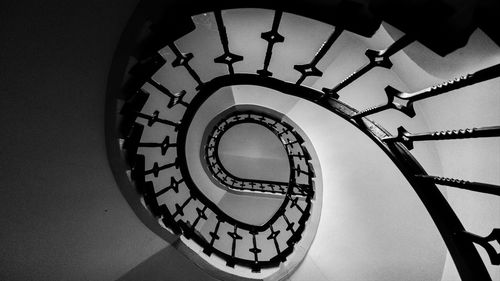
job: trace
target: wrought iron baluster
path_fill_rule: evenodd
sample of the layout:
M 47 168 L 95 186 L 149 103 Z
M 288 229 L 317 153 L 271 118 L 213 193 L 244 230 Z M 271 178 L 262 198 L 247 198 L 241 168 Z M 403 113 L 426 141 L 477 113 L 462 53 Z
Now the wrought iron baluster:
M 271 234 L 267 237 L 267 240 L 271 240 L 272 239 L 274 243 L 277 254 L 278 255 L 282 254 L 281 253 L 278 241 L 277 242 L 277 237 L 280 233 L 280 230 L 276 231 L 274 231 L 272 224 L 270 227 Z
M 382 138 L 387 143 L 401 142 L 409 150 L 413 149 L 413 141 L 424 141 L 445 140 L 462 139 L 477 138 L 496 137 L 500 137 L 500 126 L 493 126 L 477 128 L 471 128 L 455 130 L 450 130 L 431 132 L 412 134 L 408 132 L 402 126 L 398 128 L 398 135 L 390 137 Z
M 216 160 L 213 154 L 211 154 L 206 158 L 209 160 L 208 165 L 209 163 L 209 167 L 213 168 L 215 171 L 215 168 L 220 168 L 217 165 Z
M 170 137 L 167 135 L 164 140 L 160 143 L 144 142 L 140 142 L 136 145 L 139 147 L 160 147 L 161 149 L 161 154 L 164 156 L 170 147 L 175 147 L 178 145 L 175 143 L 170 143 Z
M 233 239 L 231 249 L 231 257 L 233 258 L 235 257 L 236 245 L 236 241 L 238 240 L 242 240 L 243 237 L 238 234 L 237 231 L 237 227 L 235 224 L 233 232 L 227 232 L 228 235 Z M 228 260 L 226 264 L 231 267 L 234 267 L 235 264 L 234 261 Z
M 208 207 L 206 206 L 204 206 L 203 209 L 196 207 L 197 217 L 193 223 L 192 226 L 193 229 L 195 229 L 197 225 L 201 218 L 202 219 L 206 220 L 208 219 L 205 213 Z
M 290 141 L 288 138 L 287 140 L 283 140 L 283 145 L 288 146 L 293 146 L 295 144 L 300 144 L 299 140 Z
M 147 125 L 150 127 L 154 125 L 155 123 L 159 123 L 175 127 L 176 128 L 180 124 L 169 120 L 159 118 L 159 111 L 154 111 L 152 115 L 150 115 L 140 112 L 135 112 L 135 115 L 139 118 L 141 118 L 147 120 Z
M 322 90 L 325 94 L 319 100 L 323 100 L 327 98 L 333 98 L 338 99 L 339 97 L 338 92 L 362 76 L 375 67 L 392 68 L 392 63 L 389 58 L 394 54 L 408 45 L 415 40 L 409 36 L 405 34 L 386 49 L 384 50 L 374 50 L 368 49 L 365 53 L 369 60 L 369 63 L 359 69 L 344 79 L 344 80 L 334 87 L 330 89 L 328 88 L 323 88 Z
M 319 62 L 324 56 L 338 38 L 342 34 L 343 30 L 342 28 L 336 28 L 329 37 L 321 46 L 310 63 L 301 65 L 294 65 L 294 69 L 301 73 L 301 77 L 297 80 L 296 85 L 300 85 L 307 77 L 312 76 L 322 76 L 323 72 L 319 70 L 316 66 Z
M 296 168 L 293 168 L 294 171 L 296 171 L 298 177 L 300 177 L 301 174 L 303 174 L 309 177 L 315 177 L 314 169 L 313 169 L 312 165 L 308 162 L 306 162 L 307 167 L 308 165 L 308 170 L 306 171 L 301 169 L 300 164 L 297 164 Z
M 403 100 L 399 101 L 396 101 L 397 95 L 401 92 L 389 86 L 385 87 L 385 91 L 387 98 L 387 103 L 382 105 L 378 105 L 361 111 L 357 113 L 352 116 L 353 119 L 358 119 L 362 117 L 377 113 L 389 109 L 395 109 L 401 112 L 410 117 L 414 117 L 416 114 L 414 110 L 412 102 L 406 102 L 406 105 Z
M 283 129 L 282 131 L 277 133 L 277 136 L 280 137 L 284 134 L 286 134 L 290 132 L 287 128 L 283 128 Z
M 272 72 L 268 70 L 271 59 L 273 47 L 275 43 L 279 43 L 284 42 L 284 37 L 278 33 L 278 30 L 281 19 L 283 12 L 276 10 L 274 16 L 271 30 L 267 32 L 261 33 L 261 38 L 267 41 L 268 43 L 264 61 L 264 65 L 263 69 L 257 71 L 258 74 L 264 76 L 269 77 L 267 76 L 272 76 Z
M 455 90 L 482 82 L 499 77 L 500 75 L 500 64 L 485 68 L 474 73 L 461 76 L 442 83 L 438 85 L 430 87 L 411 93 L 402 92 L 390 86 L 386 86 L 385 91 L 389 101 L 385 104 L 379 105 L 366 109 L 354 115 L 353 118 L 358 118 L 369 115 L 389 109 L 396 109 L 411 117 L 415 116 L 415 114 L 412 103 L 417 101 L 439 95 Z M 406 106 L 401 102 L 396 102 L 395 97 L 406 102 Z
M 175 218 L 177 215 L 184 216 L 184 208 L 188 205 L 191 200 L 197 200 L 191 195 L 185 200 L 182 205 L 180 205 L 177 203 L 175 203 L 175 207 L 176 211 L 171 215 Z
M 166 205 L 164 204 L 159 205 L 159 202 L 156 200 L 155 189 L 153 182 L 149 181 L 147 181 L 142 184 L 138 185 L 138 190 L 142 193 L 144 202 L 148 205 L 148 208 L 151 213 L 156 217 L 160 217 L 165 214 Z
M 249 249 L 250 252 L 254 254 L 254 260 L 255 264 L 254 267 L 252 267 L 252 271 L 255 272 L 261 271 L 260 270 L 260 269 L 256 264 L 258 264 L 259 261 L 258 254 L 262 252 L 262 250 L 261 249 L 257 247 L 257 244 L 256 235 L 259 233 L 255 231 L 250 231 L 251 236 L 252 234 L 252 239 L 253 247 Z
M 291 195 L 290 197 L 289 195 L 290 203 L 291 201 L 290 208 L 294 208 L 295 207 L 302 213 L 304 213 L 305 212 L 303 208 L 298 204 L 299 197 L 294 197 L 293 199 Z
M 212 140 L 214 140 L 214 139 L 212 136 L 210 142 L 209 140 L 209 145 L 206 147 L 209 149 L 215 149 L 215 140 L 212 144 Z
M 219 240 L 220 238 L 219 234 L 218 236 L 218 230 L 219 232 L 220 225 L 223 221 L 222 220 L 219 216 L 216 216 L 216 218 L 217 222 L 213 231 L 209 232 L 209 236 L 211 236 L 210 242 L 209 243 L 209 247 L 205 247 L 203 251 L 203 252 L 209 256 L 210 256 L 214 247 L 215 240 Z
M 174 190 L 175 193 L 178 193 L 179 189 L 179 184 L 185 181 L 183 180 L 185 179 L 181 179 L 178 181 L 173 177 L 171 177 L 171 184 L 168 186 L 155 193 L 155 197 L 158 197 L 167 192 L 170 190 Z
M 270 128 L 272 130 L 276 127 L 274 126 L 278 124 L 278 120 L 267 120 L 268 122 L 265 122 Z M 270 122 L 271 122 L 272 123 L 268 123 Z
M 500 64 L 496 64 L 473 73 L 469 74 L 444 82 L 441 84 L 434 86 L 412 93 L 401 93 L 401 92 L 397 95 L 399 98 L 408 100 L 413 102 L 424 99 L 441 94 L 454 90 L 489 80 L 495 78 L 500 77 Z
M 176 59 L 172 62 L 172 66 L 174 67 L 183 66 L 197 83 L 198 84 L 196 88 L 198 90 L 203 84 L 200 77 L 199 76 L 189 64 L 189 61 L 195 56 L 191 53 L 183 53 L 179 50 L 174 42 L 172 42 L 168 44 L 168 46 L 174 53 L 176 57 Z
M 491 233 L 488 236 L 484 237 L 465 231 L 459 234 L 462 239 L 468 240 L 479 245 L 485 249 L 491 261 L 492 265 L 500 265 L 500 254 L 489 242 L 496 241 L 500 246 L 500 229 L 493 229 Z
M 426 175 L 416 175 L 416 177 L 421 179 L 430 181 L 436 184 L 449 186 L 467 190 L 495 195 L 500 196 L 500 186 L 496 185 L 477 182 L 465 181 L 465 180 L 450 178 L 434 176 Z
M 173 93 L 164 86 L 153 79 L 149 77 L 148 82 L 148 83 L 152 85 L 158 90 L 162 93 L 169 97 L 170 99 L 169 103 L 167 104 L 167 108 L 171 108 L 178 104 L 180 104 L 186 107 L 190 105 L 184 101 L 183 102 L 183 98 L 186 94 L 186 90 L 181 90 L 181 91 L 177 93 Z
M 224 53 L 220 56 L 214 59 L 214 63 L 222 63 L 227 65 L 230 75 L 234 74 L 233 63 L 243 60 L 243 56 L 238 55 L 234 54 L 229 51 L 229 44 L 226 29 L 223 20 L 221 10 L 215 10 L 214 13 L 217 25 L 220 38 Z
M 256 183 L 252 181 L 248 183 L 250 184 L 248 185 L 250 185 L 252 190 L 256 189 L 253 187 L 257 184 Z
M 294 234 L 295 234 L 295 230 L 293 228 L 295 224 L 295 222 L 290 222 L 288 218 L 284 212 L 282 215 L 282 216 L 284 219 L 287 225 L 286 230 L 287 231 L 293 232 L 291 233 Z
M 136 123 L 134 123 L 128 133 L 123 140 L 122 147 L 122 149 L 126 150 L 126 156 L 124 156 L 128 159 L 132 159 L 137 153 L 138 146 L 143 133 L 144 127 L 143 125 Z
M 224 172 L 220 169 L 218 170 L 217 170 L 215 175 L 218 175 L 223 173 Z
M 288 156 L 295 157 L 299 158 L 300 159 L 298 160 L 305 159 L 305 156 L 300 152 L 296 153 L 298 154 L 291 154 Z
M 177 157 L 174 162 L 160 166 L 159 166 L 157 162 L 154 162 L 153 167 L 153 168 L 144 172 L 144 175 L 152 174 L 155 176 L 153 177 L 158 177 L 159 173 L 159 171 L 164 170 L 169 168 L 174 167 L 178 169 L 179 167 Z
M 267 118 L 263 116 L 259 116 L 258 119 L 259 121 L 263 123 L 268 123 L 265 121 L 269 120 Z

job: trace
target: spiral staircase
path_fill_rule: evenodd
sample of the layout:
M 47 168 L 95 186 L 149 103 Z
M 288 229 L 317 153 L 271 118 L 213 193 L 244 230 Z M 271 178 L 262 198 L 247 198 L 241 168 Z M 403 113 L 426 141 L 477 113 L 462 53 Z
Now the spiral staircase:
M 443 120 L 451 117 L 437 108 L 446 102 L 448 112 L 475 105 L 464 96 L 481 90 L 484 102 L 498 106 L 498 79 L 500 68 L 498 57 L 461 64 L 450 70 L 432 69 L 433 63 L 425 60 L 435 56 L 427 48 L 440 55 L 445 55 L 464 45 L 475 27 L 472 23 L 465 27 L 454 24 L 458 13 L 450 6 L 440 2 L 426 1 L 415 5 L 388 1 L 359 2 L 343 1 L 333 3 L 292 1 L 284 7 L 264 1 L 147 3 L 140 4 L 125 31 L 115 57 L 109 83 L 107 106 L 108 155 L 117 181 L 129 204 L 148 227 L 216 278 L 231 280 L 277 280 L 290 277 L 325 228 L 319 223 L 337 214 L 325 214 L 333 203 L 329 195 L 342 168 L 336 168 L 325 157 L 327 148 L 335 143 L 337 149 L 352 146 L 360 150 L 352 158 L 375 157 L 382 168 L 391 163 L 399 172 L 391 170 L 395 178 L 403 176 L 408 184 L 397 188 L 411 187 L 435 225 L 462 280 L 494 280 L 498 275 L 500 232 L 495 224 L 488 233 L 475 233 L 465 228 L 449 200 L 457 189 L 495 196 L 500 195 L 500 185 L 445 176 L 448 169 L 435 164 L 436 158 L 453 159 L 442 155 L 462 141 L 473 146 L 471 139 L 494 140 L 477 145 L 498 147 L 498 113 L 487 112 L 491 118 L 478 118 L 485 126 L 463 124 Z M 264 179 L 243 166 L 235 170 L 224 159 L 224 140 L 236 127 L 257 126 L 272 134 L 282 147 L 281 168 L 269 165 L 268 169 L 282 170 L 285 175 Z M 417 236 L 433 236 L 414 223 L 406 230 Z M 410 10 L 426 14 L 426 20 L 411 24 Z M 363 145 L 376 145 L 380 151 L 374 157 L 364 153 Z M 391 188 L 373 193 L 397 192 Z M 358 171 L 356 176 L 363 177 L 365 171 Z M 454 64 L 444 60 L 446 67 Z M 440 127 L 452 123 L 452 128 Z

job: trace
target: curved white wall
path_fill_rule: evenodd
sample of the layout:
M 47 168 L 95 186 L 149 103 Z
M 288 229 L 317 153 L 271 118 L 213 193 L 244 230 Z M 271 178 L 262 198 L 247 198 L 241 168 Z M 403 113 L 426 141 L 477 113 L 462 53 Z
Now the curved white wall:
M 2 2 L 0 12 L 1 23 L 0 33 L 1 89 L 0 116 L 2 132 L 0 159 L 0 209 L 0 246 L 0 280 L 114 280 L 169 245 L 153 233 L 138 219 L 121 194 L 109 167 L 104 138 L 104 110 L 108 70 L 120 35 L 138 0 L 121 1 L 14 1 Z

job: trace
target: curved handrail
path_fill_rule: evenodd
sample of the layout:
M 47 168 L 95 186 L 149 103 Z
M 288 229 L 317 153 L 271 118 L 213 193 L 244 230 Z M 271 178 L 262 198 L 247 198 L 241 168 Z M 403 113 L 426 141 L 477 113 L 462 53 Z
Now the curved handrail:
M 368 135 L 391 159 L 406 177 L 429 212 L 444 240 L 463 280 L 491 280 L 485 267 L 474 246 L 474 242 L 484 247 L 485 243 L 472 234 L 466 232 L 450 206 L 436 187 L 435 183 L 444 183 L 441 179 L 427 175 L 424 170 L 404 146 L 406 139 L 401 143 L 379 126 L 365 117 L 369 113 L 373 113 L 376 109 L 370 109 L 363 111 L 356 110 L 323 93 L 303 87 L 295 93 L 300 97 L 309 100 L 318 104 L 342 117 Z M 184 10 L 169 9 L 175 12 L 175 18 L 186 24 L 179 24 L 179 32 L 164 37 L 153 35 L 148 38 L 157 38 L 147 42 L 142 49 L 132 50 L 136 43 L 122 39 L 120 44 L 130 46 L 125 51 L 121 51 L 115 58 L 113 65 L 112 73 L 117 73 L 112 78 L 109 84 L 109 91 L 112 98 L 107 101 L 108 112 L 112 113 L 107 122 L 108 131 L 114 128 L 115 108 L 114 94 L 117 90 L 124 72 L 126 59 L 129 54 L 134 53 L 135 57 L 148 60 L 140 62 L 133 70 L 136 74 L 129 79 L 124 92 L 124 97 L 140 97 L 148 94 L 139 92 L 136 96 L 136 91 L 151 76 L 146 73 L 154 73 L 164 63 L 164 59 L 154 53 L 158 48 L 150 46 L 160 46 L 169 45 L 178 57 L 177 65 L 186 67 L 189 72 L 188 64 L 190 57 L 181 53 L 172 42 L 176 39 L 189 31 L 193 21 L 184 17 L 191 14 L 192 8 L 183 7 Z M 251 75 L 247 76 L 239 76 L 239 80 L 247 83 L 277 85 L 285 92 L 292 90 L 297 90 L 293 85 L 264 75 Z M 155 115 L 149 116 L 141 115 L 136 111 L 128 109 L 123 113 L 136 113 L 132 120 L 138 117 L 146 119 L 149 123 L 162 122 L 177 129 L 181 124 L 164 122 Z M 119 159 L 115 134 L 107 134 L 110 159 Z M 223 0 L 223 4 L 207 3 L 210 7 L 228 8 L 243 7 L 237 3 L 229 4 Z M 134 122 L 123 118 L 122 134 L 127 135 Z M 165 24 L 161 19 L 165 19 L 161 13 L 152 16 L 158 25 Z M 307 16 L 331 23 L 331 20 L 314 13 Z M 217 78 L 209 82 L 217 81 L 220 85 L 227 84 L 227 76 Z M 140 23 L 128 27 L 136 34 L 140 33 Z M 394 97 L 405 98 L 388 88 L 388 98 Z M 190 70 L 200 89 L 206 88 L 206 84 L 194 76 Z M 252 7 L 267 7 L 271 5 L 253 1 Z M 129 158 L 131 165 L 137 170 L 136 166 L 140 166 L 140 160 L 133 164 L 134 160 Z M 383 109 L 394 108 L 398 110 L 404 108 L 394 104 Z M 195 9 L 197 11 L 208 11 L 208 7 L 203 6 Z M 133 105 L 132 109 L 140 108 L 141 101 L 137 101 L 139 105 Z M 293 12 L 295 4 L 291 3 L 291 8 L 285 10 Z M 339 26 L 349 28 L 349 23 L 343 23 Z M 500 75 L 496 70 L 490 79 Z M 122 176 L 116 176 L 119 182 L 124 182 Z M 120 169 L 114 169 L 115 175 L 122 172 Z M 492 130 L 497 137 L 498 128 Z M 181 100 L 183 95 L 173 95 Z M 135 180 L 142 177 L 136 173 Z M 376 22 L 373 26 L 377 27 L 381 22 Z M 381 55 L 381 53 L 373 53 L 372 55 Z M 187 228 L 181 225 L 181 229 Z M 172 22 L 170 18 L 167 22 Z
M 224 117 L 213 129 L 209 135 L 204 150 L 204 158 L 211 174 L 217 179 L 219 183 L 229 189 L 262 193 L 266 193 L 286 195 L 290 183 L 266 180 L 252 179 L 245 179 L 234 175 L 227 170 L 222 163 L 219 156 L 219 144 L 222 137 L 230 128 L 242 124 L 256 124 L 266 128 L 274 134 L 281 142 L 288 157 L 298 157 L 307 161 L 312 160 L 304 147 L 300 146 L 304 139 L 296 132 L 294 132 L 292 127 L 283 121 L 261 112 L 246 110 L 248 111 L 238 111 L 230 115 Z M 309 193 L 314 191 L 311 186 L 306 184 L 294 183 L 292 194 L 299 196 L 304 196 Z M 297 143 L 301 151 L 293 155 L 291 146 Z M 294 167 L 289 168 L 294 170 Z

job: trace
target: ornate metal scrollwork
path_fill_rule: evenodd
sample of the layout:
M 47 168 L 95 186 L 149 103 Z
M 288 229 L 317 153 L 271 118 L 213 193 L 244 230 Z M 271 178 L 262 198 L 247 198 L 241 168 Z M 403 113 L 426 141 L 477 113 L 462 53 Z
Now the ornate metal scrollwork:
M 257 74 L 234 73 L 233 64 L 244 60 L 243 56 L 231 53 L 221 9 L 239 6 L 228 2 L 220 7 L 215 2 L 213 9 L 223 53 L 212 61 L 227 65 L 229 74 L 204 82 L 190 64 L 196 54 L 181 52 L 174 41 L 195 27 L 191 17 L 194 8 L 184 6 L 183 14 L 168 18 L 166 27 L 180 26 L 165 37 L 160 30 L 163 25 L 153 24 L 149 43 L 135 51 L 134 58 L 137 63 L 131 68 L 118 96 L 124 103 L 120 110 L 119 122 L 114 115 L 111 124 L 117 124 L 123 157 L 130 172 L 130 181 L 136 188 L 151 214 L 170 232 L 190 239 L 200 246 L 207 255 L 215 254 L 225 260 L 228 266 L 244 265 L 257 272 L 264 268 L 276 267 L 288 257 L 303 234 L 311 211 L 311 200 L 314 196 L 312 180 L 315 175 L 307 149 L 301 145 L 303 141 L 287 124 L 266 116 L 238 115 L 241 120 L 256 122 L 267 127 L 281 140 L 290 161 L 290 177 L 288 183 L 265 183 L 254 180 L 244 181 L 224 172 L 216 160 L 208 162 L 213 175 L 228 188 L 262 192 L 274 192 L 283 197 L 283 204 L 268 222 L 262 225 L 252 225 L 238 221 L 223 212 L 200 192 L 189 174 L 184 153 L 187 130 L 199 106 L 214 92 L 221 87 L 237 85 L 255 85 L 271 88 L 313 102 L 350 122 L 369 137 L 387 154 L 408 180 L 434 220 L 464 280 L 488 280 L 488 273 L 473 243 L 485 248 L 493 264 L 500 264 L 499 255 L 488 242 L 499 241 L 499 230 L 495 228 L 489 236 L 481 237 L 464 231 L 462 224 L 435 185 L 439 184 L 499 195 L 497 186 L 427 175 L 424 169 L 409 152 L 415 141 L 426 141 L 499 136 L 499 126 L 450 131 L 410 134 L 401 126 L 397 136 L 392 136 L 382 127 L 365 117 L 387 109 L 396 109 L 411 117 L 416 116 L 411 103 L 498 77 L 500 73 L 500 64 L 412 93 L 402 92 L 390 86 L 386 86 L 387 103 L 360 111 L 338 100 L 340 90 L 353 83 L 374 67 L 391 68 L 390 57 L 415 40 L 408 33 L 384 50 L 368 50 L 365 54 L 370 62 L 333 87 L 317 90 L 300 85 L 307 77 L 323 75 L 316 66 L 344 30 L 349 30 L 349 25 L 338 25 L 308 64 L 293 66 L 301 75 L 296 83 L 277 80 L 269 70 L 274 44 L 285 42 L 285 37 L 278 32 L 283 10 L 275 10 L 271 30 L 261 33 L 261 39 L 268 42 L 262 69 L 256 70 Z M 182 66 L 196 84 L 196 94 L 184 90 L 174 91 L 151 77 L 167 62 L 157 51 L 165 45 L 171 49 L 175 58 L 170 64 L 174 67 Z M 168 102 L 149 112 L 142 111 L 153 92 L 143 86 L 148 86 L 167 98 Z M 144 130 L 160 127 L 167 127 L 158 141 L 141 140 Z M 154 149 L 166 163 L 146 159 L 141 149 Z M 184 114 L 176 119 L 163 117 L 162 112 L 176 109 Z M 214 155 L 217 146 L 210 141 L 207 145 L 207 156 Z M 217 138 L 227 129 L 223 126 L 214 131 L 213 138 Z M 251 246 L 244 249 L 238 248 L 243 239 L 250 241 Z M 304 175 L 308 180 L 308 184 L 298 184 L 296 179 Z M 271 243 L 274 247 L 262 247 L 262 240 Z M 322 17 L 334 23 L 337 17 Z M 230 246 L 224 246 L 221 240 L 231 241 Z M 463 239 L 452 239 L 459 232 Z M 155 181 L 162 176 L 164 181 Z
M 475 234 L 469 232 L 465 232 L 461 233 L 461 237 L 474 243 L 479 245 L 485 249 L 490 259 L 492 265 L 500 265 L 500 252 L 490 244 L 496 242 L 500 247 L 500 229 L 497 228 L 492 230 L 492 231 L 488 236 L 484 237 L 479 236 Z
M 312 185 L 311 185 L 314 174 L 312 166 L 308 165 L 311 158 L 304 146 L 301 146 L 304 142 L 302 137 L 290 125 L 283 121 L 264 113 L 260 112 L 244 111 L 239 113 L 239 111 L 226 117 L 219 123 L 214 128 L 208 138 L 205 147 L 205 157 L 206 163 L 213 177 L 217 179 L 219 183 L 228 188 L 234 190 L 278 194 L 284 195 L 288 194 L 288 188 L 292 189 L 291 194 L 297 196 L 313 196 L 314 192 Z M 268 181 L 256 179 L 242 179 L 230 173 L 222 164 L 219 155 L 219 144 L 223 134 L 233 127 L 242 124 L 250 124 L 248 123 L 262 126 L 273 132 L 283 145 L 283 149 L 287 154 L 289 161 L 300 167 L 300 163 L 307 165 L 308 169 L 304 174 L 307 174 L 308 179 L 305 183 L 300 183 L 295 180 L 288 182 L 282 182 Z M 296 168 L 293 166 L 289 168 L 296 172 Z M 300 176 L 300 169 L 297 173 L 297 177 Z

